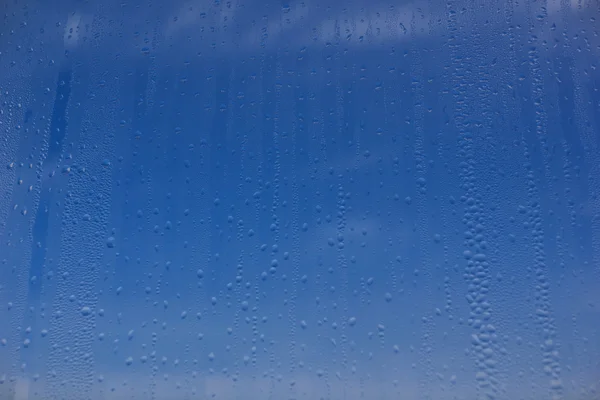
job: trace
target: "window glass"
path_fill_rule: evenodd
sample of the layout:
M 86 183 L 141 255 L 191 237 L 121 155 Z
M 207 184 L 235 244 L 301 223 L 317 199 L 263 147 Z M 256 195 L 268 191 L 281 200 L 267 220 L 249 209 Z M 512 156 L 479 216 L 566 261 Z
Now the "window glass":
M 62 399 L 290 399 L 598 399 L 600 395 L 600 101 L 598 2 L 592 0 L 304 1 L 203 0 L 175 1 L 15 1 L 3 2 L 0 41 L 0 400 Z

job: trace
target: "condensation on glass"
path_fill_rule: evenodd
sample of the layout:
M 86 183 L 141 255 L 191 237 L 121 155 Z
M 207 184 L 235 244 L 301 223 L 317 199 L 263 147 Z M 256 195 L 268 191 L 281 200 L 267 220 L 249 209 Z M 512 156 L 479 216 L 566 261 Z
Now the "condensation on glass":
M 600 74 L 599 3 L 592 0 L 450 1 L 175 1 L 4 1 L 0 26 L 0 400 L 217 399 L 532 399 L 600 399 Z

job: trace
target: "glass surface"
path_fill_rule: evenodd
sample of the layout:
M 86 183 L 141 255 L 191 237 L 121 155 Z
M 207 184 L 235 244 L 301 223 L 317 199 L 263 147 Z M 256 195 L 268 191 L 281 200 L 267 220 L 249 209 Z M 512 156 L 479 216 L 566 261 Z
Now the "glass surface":
M 10 1 L 3 2 L 0 42 L 0 400 L 225 399 L 350 400 L 359 399 L 600 399 L 600 74 L 599 3 L 593 0 L 305 1 Z

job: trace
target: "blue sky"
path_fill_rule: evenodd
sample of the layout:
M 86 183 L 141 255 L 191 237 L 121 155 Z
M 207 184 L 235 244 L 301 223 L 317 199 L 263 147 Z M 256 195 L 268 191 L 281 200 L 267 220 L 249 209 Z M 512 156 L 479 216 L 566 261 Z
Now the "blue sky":
M 110 4 L 100 7 L 65 2 L 44 14 L 18 10 L 4 24 L 17 33 L 1 39 L 7 55 L 0 59 L 4 140 L 0 146 L 2 162 L 0 306 L 0 396 L 12 399 L 80 398 L 101 399 L 265 399 L 350 399 L 597 398 L 599 373 L 598 273 L 598 79 L 595 66 L 599 46 L 590 4 L 499 5 L 501 12 L 463 8 L 464 4 L 296 3 L 258 6 L 250 3 L 192 3 L 139 7 Z

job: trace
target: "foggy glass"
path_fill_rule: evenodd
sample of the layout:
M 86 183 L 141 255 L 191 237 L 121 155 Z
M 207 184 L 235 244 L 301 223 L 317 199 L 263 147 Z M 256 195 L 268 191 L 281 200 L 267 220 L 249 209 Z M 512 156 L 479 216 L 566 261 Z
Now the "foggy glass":
M 0 400 L 214 399 L 238 400 L 477 399 L 600 399 L 600 74 L 599 3 L 593 0 L 306 1 L 30 1 L 3 1 L 0 28 Z

